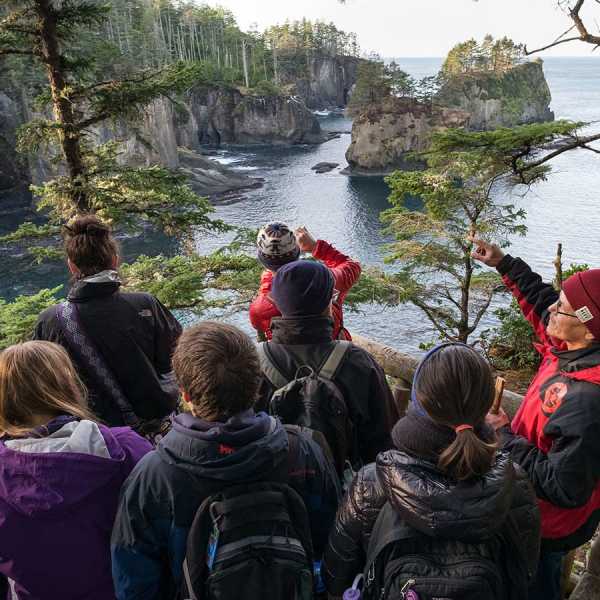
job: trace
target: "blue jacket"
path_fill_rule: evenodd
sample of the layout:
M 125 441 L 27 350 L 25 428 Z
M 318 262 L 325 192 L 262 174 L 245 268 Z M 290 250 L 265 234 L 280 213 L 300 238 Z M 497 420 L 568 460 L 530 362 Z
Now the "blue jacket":
M 112 537 L 112 566 L 116 595 L 119 600 L 166 599 L 175 597 L 180 585 L 188 532 L 197 510 L 204 499 L 231 484 L 264 481 L 288 482 L 304 499 L 309 515 L 316 557 L 322 552 L 335 517 L 339 496 L 339 484 L 332 464 L 326 460 L 320 447 L 313 441 L 294 431 L 287 432 L 279 422 L 265 414 L 250 410 L 231 418 L 226 422 L 206 422 L 187 414 L 177 415 L 173 428 L 156 449 L 141 461 L 124 484 Z M 287 452 L 291 435 L 297 436 L 294 452 Z

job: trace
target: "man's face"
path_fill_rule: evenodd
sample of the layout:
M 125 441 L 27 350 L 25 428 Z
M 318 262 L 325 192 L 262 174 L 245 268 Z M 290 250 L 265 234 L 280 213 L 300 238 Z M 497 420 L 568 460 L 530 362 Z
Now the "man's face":
M 590 340 L 589 330 L 577 317 L 574 313 L 574 309 L 570 304 L 564 293 L 561 290 L 558 301 L 553 304 L 549 307 L 550 317 L 546 329 L 549 336 L 572 343 L 582 343 L 587 344 Z

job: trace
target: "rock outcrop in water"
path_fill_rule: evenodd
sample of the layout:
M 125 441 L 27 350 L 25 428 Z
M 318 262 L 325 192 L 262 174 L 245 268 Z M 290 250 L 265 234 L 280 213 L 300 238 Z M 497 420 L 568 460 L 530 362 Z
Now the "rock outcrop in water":
M 329 56 L 324 55 L 312 57 L 309 61 L 306 75 L 300 75 L 296 72 L 282 69 L 279 75 L 281 83 L 289 94 L 299 96 L 310 109 L 328 109 L 346 106 L 352 90 L 356 82 L 357 69 L 362 59 L 350 56 Z
M 378 175 L 387 173 L 394 169 L 404 169 L 417 168 L 418 164 L 407 159 L 407 153 L 425 151 L 432 132 L 440 128 L 465 126 L 469 118 L 469 114 L 462 110 L 421 104 L 411 99 L 390 97 L 372 106 L 353 121 L 351 143 L 345 155 L 353 174 L 369 174 Z
M 554 120 L 554 115 L 550 108 L 551 94 L 543 72 L 543 62 L 539 59 L 534 61 L 522 63 L 503 73 L 478 73 L 474 75 L 466 75 L 449 79 L 441 89 L 436 99 L 440 105 L 458 108 L 470 113 L 468 128 L 472 130 L 486 130 L 502 127 L 511 127 L 522 124 Z
M 470 130 L 485 130 L 528 123 L 553 120 L 554 116 L 549 107 L 551 97 L 540 60 L 520 64 L 501 74 L 485 73 L 465 75 L 448 80 L 435 98 L 433 108 L 410 99 L 389 97 L 371 106 L 353 121 L 352 140 L 345 156 L 350 166 L 346 173 L 382 175 L 396 169 L 412 169 L 420 165 L 407 160 L 406 155 L 411 152 L 418 152 L 426 149 L 432 132 L 439 128 L 454 127 L 464 127 Z

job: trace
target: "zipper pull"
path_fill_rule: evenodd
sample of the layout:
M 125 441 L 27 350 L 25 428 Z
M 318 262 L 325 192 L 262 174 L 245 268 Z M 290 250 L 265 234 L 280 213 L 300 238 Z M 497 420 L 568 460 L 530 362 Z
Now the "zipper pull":
M 416 579 L 409 579 L 404 585 L 400 591 L 401 596 L 402 600 L 418 600 L 418 595 L 413 592 L 410 588 L 416 584 Z

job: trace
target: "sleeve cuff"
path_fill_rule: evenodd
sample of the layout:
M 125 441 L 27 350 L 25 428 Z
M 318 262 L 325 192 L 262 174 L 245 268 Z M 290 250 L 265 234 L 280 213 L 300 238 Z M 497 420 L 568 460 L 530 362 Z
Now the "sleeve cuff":
M 506 275 L 509 271 L 512 266 L 514 259 L 510 254 L 506 254 L 499 263 L 496 268 L 500 275 Z
M 329 246 L 329 244 L 323 240 L 318 240 L 317 239 L 316 244 L 312 252 L 312 256 L 317 259 L 321 259 L 323 254 L 327 249 Z

